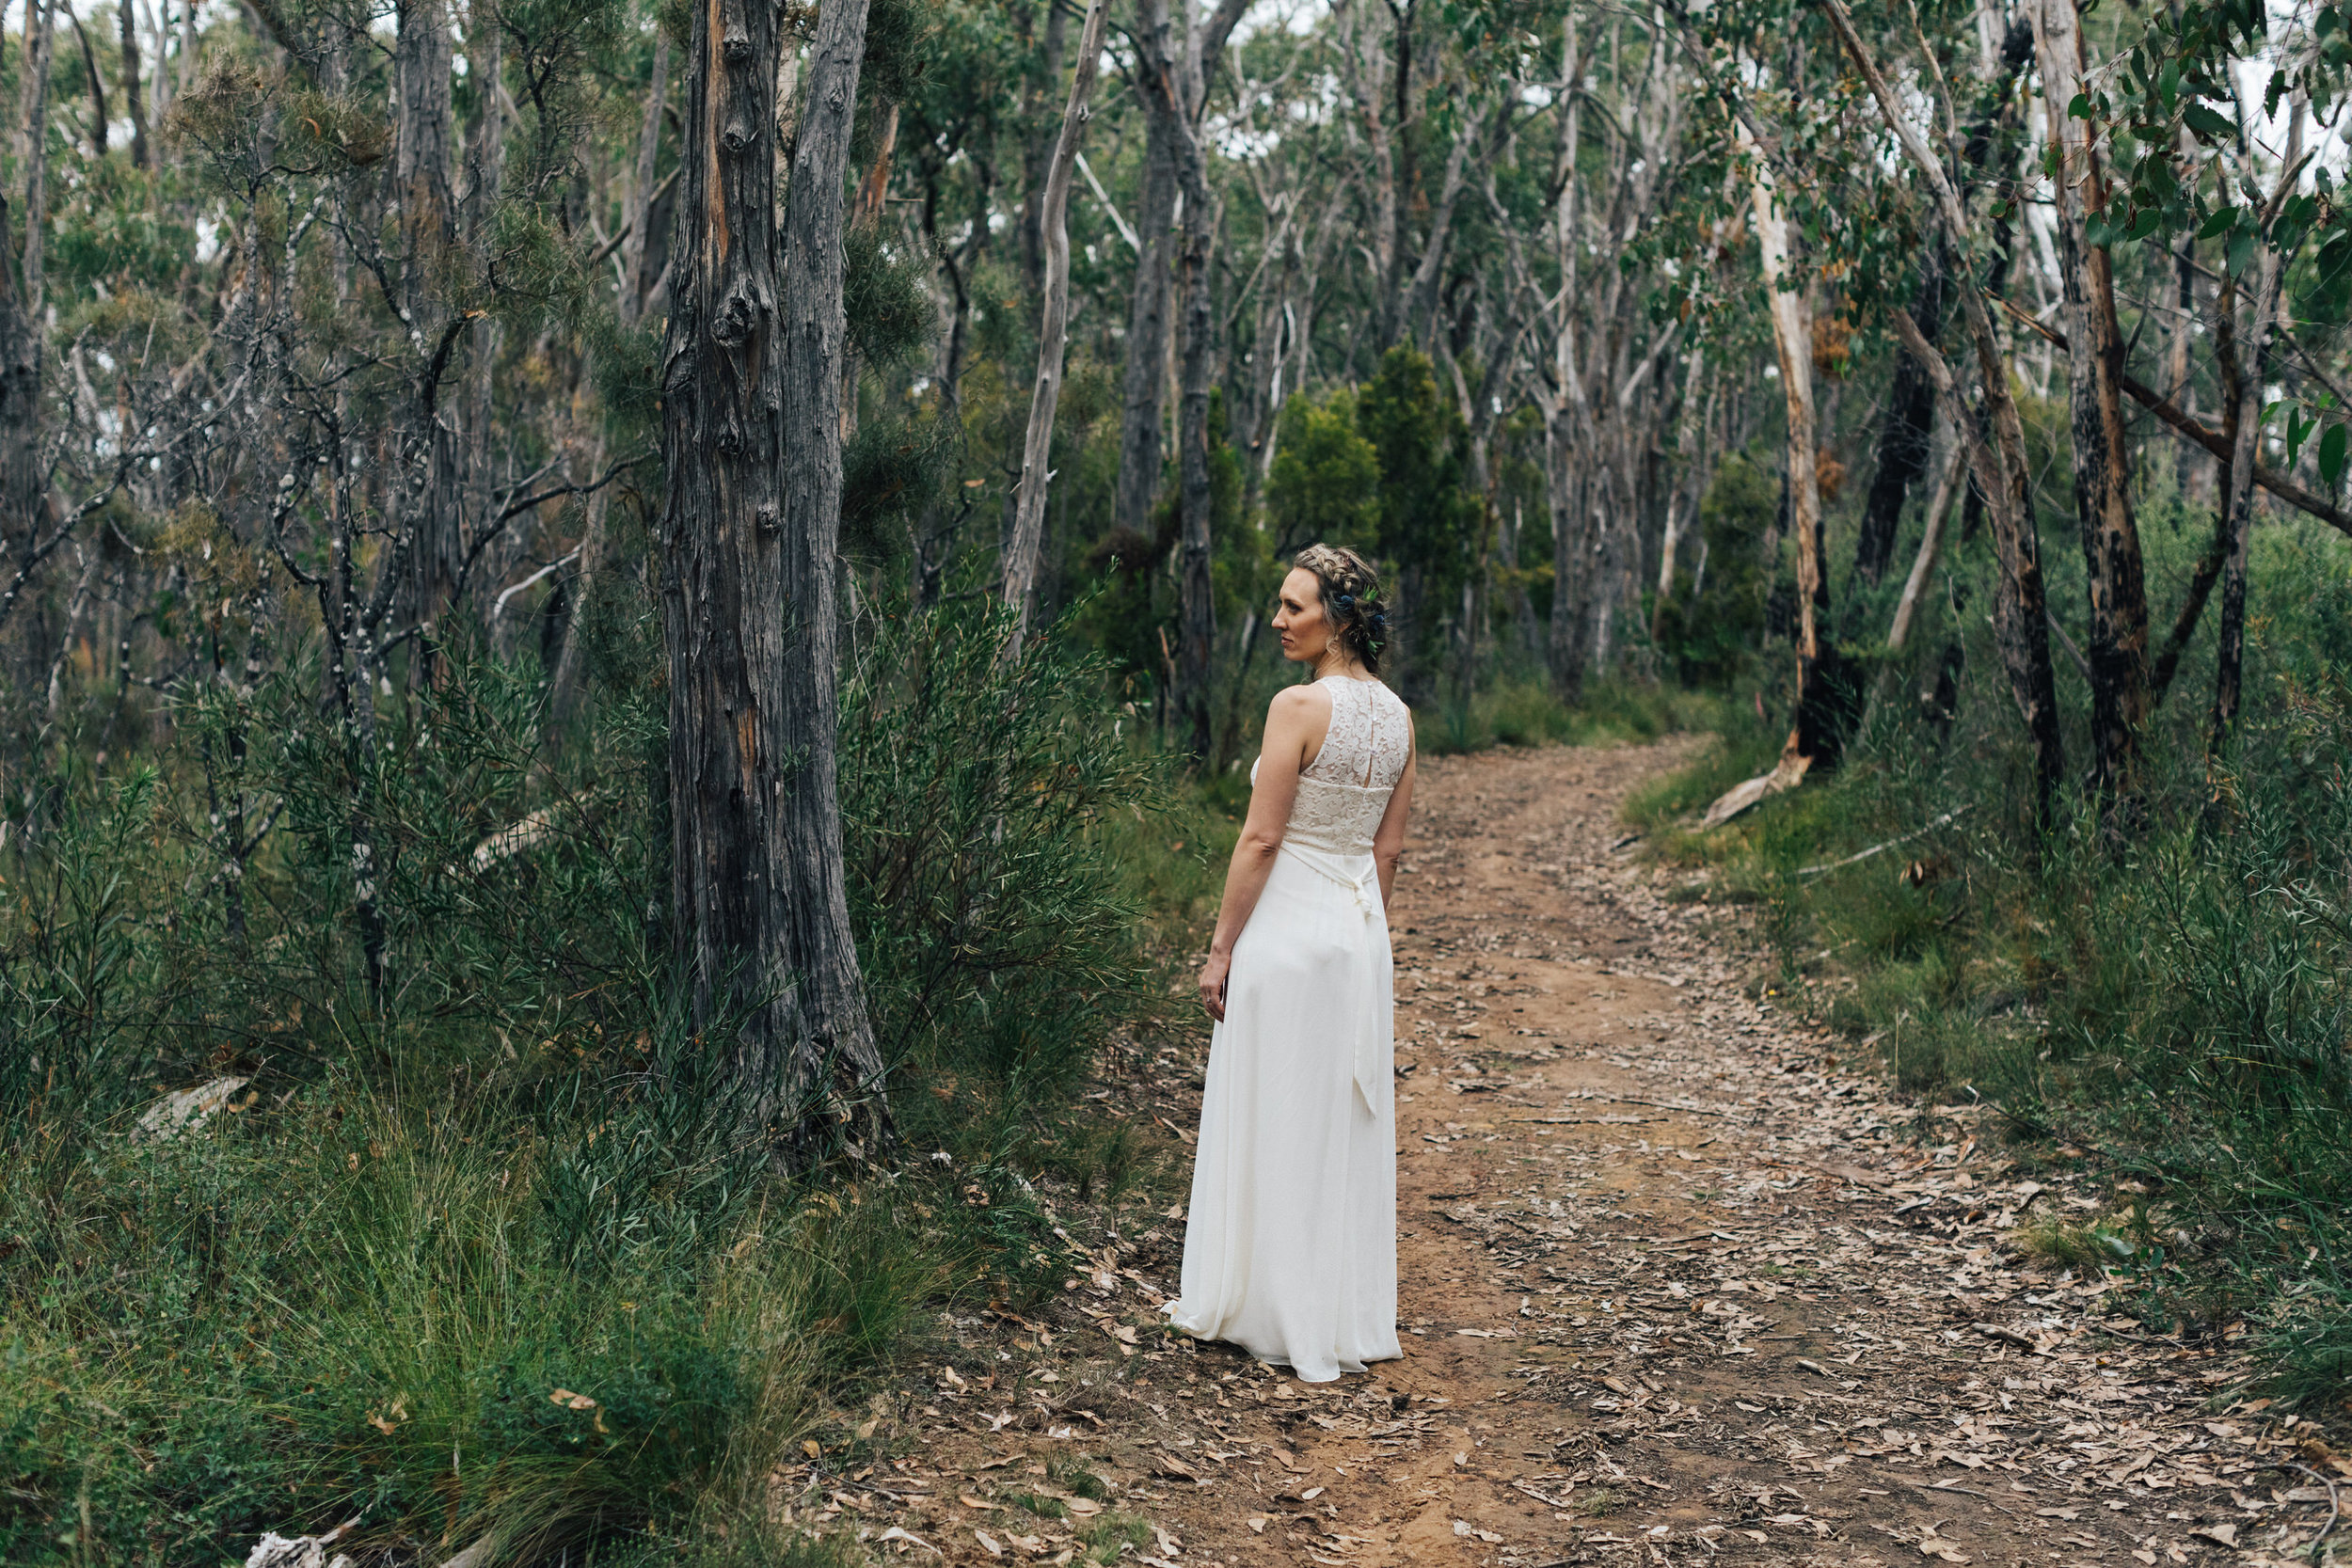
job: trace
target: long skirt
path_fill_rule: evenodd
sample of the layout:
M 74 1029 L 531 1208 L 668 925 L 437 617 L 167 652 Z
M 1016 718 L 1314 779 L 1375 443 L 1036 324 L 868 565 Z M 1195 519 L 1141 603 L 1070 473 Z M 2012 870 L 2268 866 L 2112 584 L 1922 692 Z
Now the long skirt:
M 1397 1338 L 1392 969 L 1389 935 L 1369 856 L 1337 857 L 1286 845 L 1232 953 L 1225 1019 L 1214 1028 L 1191 1195 L 1180 1299 L 1167 1307 L 1176 1327 L 1197 1338 L 1229 1341 L 1308 1382 L 1325 1382 L 1401 1354 Z

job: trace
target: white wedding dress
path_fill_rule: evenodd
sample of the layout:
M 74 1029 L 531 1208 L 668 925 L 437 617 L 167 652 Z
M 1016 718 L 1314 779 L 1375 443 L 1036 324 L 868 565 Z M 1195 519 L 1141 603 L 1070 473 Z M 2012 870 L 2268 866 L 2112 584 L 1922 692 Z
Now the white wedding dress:
M 1333 703 L 1326 742 L 1305 770 L 1271 875 L 1232 954 L 1224 1020 L 1213 1030 L 1179 1298 L 1167 1307 L 1177 1329 L 1200 1338 L 1229 1341 L 1312 1383 L 1397 1356 L 1391 950 L 1373 854 L 1373 837 L 1411 753 L 1408 709 L 1381 683 L 1334 676 L 1318 683 Z

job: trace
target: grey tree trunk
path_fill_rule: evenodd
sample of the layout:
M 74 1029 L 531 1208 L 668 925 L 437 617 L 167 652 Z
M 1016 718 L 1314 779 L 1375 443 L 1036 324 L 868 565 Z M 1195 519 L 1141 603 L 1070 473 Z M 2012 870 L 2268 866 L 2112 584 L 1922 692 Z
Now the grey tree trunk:
M 2234 443 L 2224 506 L 2228 545 L 2223 572 L 2217 641 L 2215 696 L 2209 721 L 2208 754 L 2217 758 L 2226 752 L 2241 710 L 2248 552 L 2255 470 L 2259 457 L 2262 389 L 2266 384 L 2267 341 L 2277 314 L 2285 258 L 2278 248 L 2265 245 L 2259 263 L 2244 375 L 2233 376 Z M 2283 167 L 2290 176 L 2298 171 L 2308 104 L 2299 92 L 2293 103 Z M 2275 214 L 2289 187 L 2282 182 L 2263 216 L 2266 219 Z
M 1212 490 L 1209 446 L 1209 407 L 1216 325 L 1210 296 L 1210 272 L 1215 219 L 1201 146 L 1183 114 L 1179 116 L 1178 168 L 1185 201 L 1181 241 L 1182 350 L 1179 420 L 1180 565 L 1180 691 L 1191 755 L 1206 761 L 1213 744 L 1210 693 L 1215 631 L 1211 524 Z
M 1023 166 L 1024 184 L 1019 240 L 1025 280 L 1032 300 L 1042 307 L 1048 263 L 1045 212 L 1052 167 L 1059 144 L 1058 122 L 1049 118 L 1051 94 L 1060 79 L 1066 34 L 1066 11 L 1060 0 L 1046 0 L 1041 45 L 1034 71 L 1025 84 L 1022 109 L 1024 127 Z
M 630 209 L 617 307 L 622 323 L 634 326 L 641 319 L 655 279 L 648 268 L 652 257 L 666 256 L 666 242 L 657 246 L 649 237 L 656 222 L 659 190 L 655 182 L 665 102 L 670 48 L 667 33 L 657 29 L 650 81 L 629 194 Z M 601 487 L 590 496 L 575 574 L 570 620 L 549 684 L 548 716 L 556 725 L 567 721 L 578 702 L 584 655 L 580 630 L 582 615 L 602 570 L 611 491 Z M 599 442 L 593 469 L 601 469 L 603 451 Z
M 2104 178 L 2088 122 L 2066 112 L 2083 79 L 2083 45 L 2074 0 L 2040 0 L 2033 18 L 2052 143 L 2058 154 L 2057 225 L 2067 332 L 2073 465 L 2078 522 L 2087 568 L 2093 786 L 2105 795 L 2130 795 L 2137 773 L 2140 733 L 2149 712 L 2148 619 L 2142 554 L 2130 496 L 2131 449 L 2122 406 L 2124 345 L 2117 318 L 2109 252 L 2088 242 L 2087 214 L 2104 204 Z
M 1167 111 L 1161 93 L 1142 92 L 1147 124 L 1143 188 L 1136 223 L 1141 242 L 1124 344 L 1123 398 L 1119 469 L 1113 517 L 1115 527 L 1149 537 L 1161 478 L 1166 361 L 1169 339 L 1170 283 L 1177 238 L 1173 230 L 1179 183 L 1176 144 L 1180 126 Z M 1135 37 L 1139 59 L 1170 60 L 1168 0 L 1138 0 Z
M 0 253 L 0 536 L 12 557 L 18 585 L 26 580 L 56 544 L 49 538 L 47 496 L 40 456 L 42 359 L 42 241 L 45 217 L 45 145 L 48 66 L 54 45 L 55 0 L 42 8 L 29 44 L 32 88 L 21 138 L 26 184 L 24 234 L 20 265 L 12 268 Z M 6 202 L 0 199 L 0 252 L 8 244 Z
M 1929 369 L 1952 426 L 1969 445 L 1971 469 L 1992 517 L 2001 566 L 2001 582 L 1994 609 L 1995 635 L 2011 691 L 2035 750 L 2037 819 L 2050 824 L 2064 769 L 2048 644 L 2048 625 L 2022 421 L 2010 388 L 2008 359 L 1982 299 L 1973 286 L 1955 290 L 1977 357 L 1986 419 L 1994 442 L 1987 448 L 1979 422 L 1964 405 L 1946 361 L 1902 311 L 1893 321 L 1906 348 Z M 1942 159 L 1902 111 L 1841 0 L 1820 0 L 1822 8 L 1863 74 L 1882 115 L 1933 198 L 1933 210 L 1961 277 L 1975 277 L 1970 226 Z
M 1854 574 L 1861 582 L 1875 585 L 1881 581 L 1893 556 L 1902 513 L 1911 490 L 1927 470 L 1935 398 L 1931 378 L 1913 356 L 1899 354 L 1889 390 L 1876 468 L 1865 502 L 1855 546 Z M 1915 322 L 1930 341 L 1937 341 L 1943 326 L 1944 269 L 1939 256 L 1931 247 L 1921 259 L 1922 280 L 1912 308 Z
M 459 499 L 461 467 L 454 433 L 440 409 L 457 326 L 446 303 L 446 273 L 456 258 L 453 183 L 452 41 L 442 0 L 401 0 L 394 51 L 396 114 L 395 182 L 401 247 L 398 306 L 411 352 L 410 392 L 395 418 L 395 457 L 399 486 L 398 531 L 408 534 L 411 578 L 405 609 L 420 623 L 437 618 L 456 590 L 465 561 Z
M 135 166 L 143 168 L 151 166 L 151 161 L 148 132 L 148 119 L 142 90 L 140 55 L 137 39 L 137 24 L 132 0 L 119 0 L 119 29 L 121 55 L 121 81 L 133 131 L 133 154 Z
M 1562 703 L 1572 705 L 1581 700 L 1586 643 L 1581 589 L 1584 585 L 1583 478 L 1579 468 L 1571 415 L 1564 407 L 1547 420 L 1546 450 L 1552 532 L 1553 579 L 1547 652 L 1555 694 Z
M 477 10 L 472 19 L 469 67 L 485 86 L 469 152 L 468 183 L 464 202 L 464 234 L 473 266 L 487 270 L 496 209 L 503 179 L 505 116 L 497 87 L 502 75 L 502 35 L 494 19 Z M 500 522 L 493 514 L 493 380 L 499 336 L 498 325 L 485 313 L 469 326 L 468 371 L 463 429 L 463 522 L 477 543 Z M 494 562 L 503 573 L 505 561 Z
M 670 48 L 667 33 L 658 29 L 651 69 L 651 80 L 642 122 L 630 194 L 630 233 L 624 246 L 624 276 L 618 306 L 623 322 L 633 325 L 640 319 L 653 280 L 646 271 L 648 258 L 661 251 L 650 239 L 656 194 L 655 178 L 664 113 Z
M 697 9 L 688 64 L 683 166 L 664 356 L 664 626 L 670 670 L 670 780 L 675 938 L 693 981 L 693 1013 L 720 1053 L 713 1066 L 742 1095 L 741 1114 L 787 1163 L 804 1165 L 839 1150 L 870 1157 L 889 1136 L 882 1065 L 866 1014 L 848 915 L 835 768 L 836 682 L 835 559 L 841 479 L 838 404 L 845 334 L 842 301 L 843 187 L 866 26 L 866 0 L 834 0 L 818 11 L 782 228 L 775 223 L 776 94 L 783 0 L 744 0 L 737 7 Z
M 1033 613 L 1048 490 L 1052 437 L 1065 362 L 1070 259 L 1066 218 L 1073 173 L 1090 106 L 1107 18 L 1107 0 L 1091 0 L 1083 29 L 1078 56 L 1061 126 L 1045 181 L 1039 218 L 1043 245 L 1042 270 L 1043 309 L 1037 374 L 1025 440 L 1015 521 L 1005 563 L 1004 602 L 1015 611 L 1016 621 L 1008 653 L 1017 658 Z

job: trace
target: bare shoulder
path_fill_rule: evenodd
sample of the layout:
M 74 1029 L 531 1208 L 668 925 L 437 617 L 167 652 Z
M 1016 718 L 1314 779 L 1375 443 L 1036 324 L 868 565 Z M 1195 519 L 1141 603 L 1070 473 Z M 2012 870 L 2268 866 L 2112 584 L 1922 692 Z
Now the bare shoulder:
M 1269 704 L 1268 718 L 1270 723 L 1280 721 L 1295 721 L 1327 718 L 1331 704 L 1330 696 L 1319 684 L 1309 683 L 1283 688 L 1275 693 Z

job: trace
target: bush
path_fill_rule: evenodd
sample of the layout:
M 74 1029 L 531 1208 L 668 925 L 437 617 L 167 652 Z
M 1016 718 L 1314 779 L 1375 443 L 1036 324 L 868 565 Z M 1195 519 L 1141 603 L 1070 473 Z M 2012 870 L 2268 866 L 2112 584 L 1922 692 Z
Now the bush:
M 61 766 L 8 833 L 0 960 L 0 1560 L 12 1564 L 239 1560 L 263 1529 L 316 1531 L 357 1519 L 351 1550 L 453 1550 L 488 1537 L 505 1553 L 678 1560 L 683 1538 L 766 1541 L 760 1480 L 852 1381 L 894 1351 L 916 1307 L 1047 1278 L 1054 1241 L 1038 1178 L 1120 1184 L 1150 1170 L 1151 1148 L 1108 1127 L 1068 1132 L 1061 1109 L 1107 1034 L 1152 1019 L 1142 902 L 1120 850 L 1162 800 L 1159 774 L 1114 732 L 1098 665 L 1039 647 L 1016 669 L 998 662 L 1002 621 L 964 610 L 880 627 L 845 689 L 843 765 L 854 905 L 878 1028 L 900 1067 L 900 1127 L 959 1156 L 883 1181 L 785 1178 L 745 1142 L 680 1007 L 667 948 L 659 682 L 612 679 L 572 745 L 547 751 L 536 672 L 459 651 L 369 747 L 323 723 L 294 685 L 185 692 L 156 765 L 116 780 Z M 244 1079 L 225 1106 L 174 1137 L 142 1136 L 135 1123 L 160 1093 L 217 1078 Z M 644 605 L 613 601 L 607 654 L 626 660 Z M 820 1560 L 779 1540 L 760 1560 Z
M 1764 736 L 1718 749 L 1637 803 L 1639 820 L 1666 830 L 1665 851 L 1712 867 L 1708 895 L 1758 899 L 1786 988 L 1839 969 L 1854 983 L 1815 991 L 1833 1023 L 1877 1045 L 1902 1088 L 1949 1101 L 1971 1091 L 1998 1105 L 2026 1157 L 2064 1161 L 2059 1147 L 2093 1148 L 2150 1196 L 2097 1230 L 2026 1238 L 2043 1259 L 2092 1270 L 2161 1332 L 2217 1333 L 2244 1316 L 2263 1341 L 2279 1392 L 2339 1398 L 2352 1384 L 2352 1150 L 2341 1134 L 2352 1100 L 2352 788 L 2341 762 L 2352 746 L 2352 692 L 2337 657 L 2352 572 L 2342 544 L 2296 525 L 2258 531 L 2253 595 L 2271 612 L 2249 622 L 2248 715 L 2222 763 L 2202 757 L 2208 665 L 2192 659 L 2146 736 L 2136 825 L 2124 832 L 2086 800 L 2047 835 L 2030 824 L 2014 715 L 1974 629 L 1966 660 L 1977 671 L 1950 736 L 1884 704 L 1837 777 L 1807 783 L 1708 835 L 1672 824 L 1764 758 Z M 1801 871 L 1898 840 L 1893 851 L 1808 877 Z

